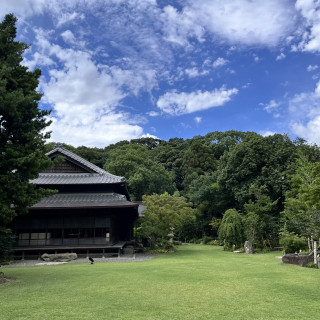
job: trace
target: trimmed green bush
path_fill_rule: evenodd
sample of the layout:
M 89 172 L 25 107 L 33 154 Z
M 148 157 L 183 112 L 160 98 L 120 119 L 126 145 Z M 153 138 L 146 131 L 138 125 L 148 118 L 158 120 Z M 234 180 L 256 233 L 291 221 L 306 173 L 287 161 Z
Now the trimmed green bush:
M 298 252 L 301 250 L 303 251 L 308 249 L 308 246 L 307 241 L 305 238 L 299 237 L 293 233 L 284 233 L 281 238 L 280 240 L 280 244 L 284 249 L 286 253 L 293 253 Z

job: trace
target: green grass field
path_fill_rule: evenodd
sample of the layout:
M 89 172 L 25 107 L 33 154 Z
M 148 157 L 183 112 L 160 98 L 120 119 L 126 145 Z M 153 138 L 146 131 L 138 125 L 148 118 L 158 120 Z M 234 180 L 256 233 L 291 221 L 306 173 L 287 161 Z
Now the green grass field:
M 73 319 L 233 319 L 254 319 L 320 319 L 319 301 L 320 297 L 320 270 L 303 268 L 292 265 L 285 265 L 274 257 L 280 253 L 248 255 L 223 252 L 221 247 L 198 245 L 180 246 L 177 253 L 160 256 L 152 260 L 140 262 L 105 263 L 85 264 L 80 263 L 51 266 L 13 267 L 1 269 L 7 276 L 16 277 L 18 280 L 0 286 L 0 319 L 30 319 L 34 320 Z

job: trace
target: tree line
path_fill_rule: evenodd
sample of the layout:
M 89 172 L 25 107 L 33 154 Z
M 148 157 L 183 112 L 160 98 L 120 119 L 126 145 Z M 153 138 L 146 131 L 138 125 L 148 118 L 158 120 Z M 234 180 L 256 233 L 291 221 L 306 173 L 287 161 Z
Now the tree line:
M 166 223 L 151 221 L 157 225 L 162 225 L 159 229 L 159 242 L 163 242 L 169 232 L 169 227 L 175 228 L 175 237 L 182 241 L 204 238 L 221 238 L 226 246 L 241 246 L 245 240 L 250 240 L 258 248 L 270 248 L 278 245 L 281 239 L 297 241 L 302 237 L 317 237 L 320 225 L 319 205 L 320 195 L 320 148 L 316 145 L 311 145 L 299 138 L 293 140 L 287 135 L 276 134 L 264 137 L 254 132 L 231 131 L 222 132 L 211 132 L 203 136 L 196 136 L 191 139 L 172 138 L 167 141 L 159 139 L 145 138 L 122 141 L 104 148 L 73 147 L 69 145 L 63 145 L 80 156 L 114 174 L 126 177 L 131 198 L 137 201 L 143 200 L 150 205 L 145 215 L 155 218 L 155 210 L 167 212 Z M 192 209 L 182 220 L 171 212 L 173 200 Z M 153 239 L 155 234 L 149 230 L 143 234 L 145 238 Z M 140 222 L 146 229 L 151 222 L 141 218 Z M 52 143 L 46 145 L 47 151 L 54 147 Z M 160 203 L 156 210 L 151 202 Z

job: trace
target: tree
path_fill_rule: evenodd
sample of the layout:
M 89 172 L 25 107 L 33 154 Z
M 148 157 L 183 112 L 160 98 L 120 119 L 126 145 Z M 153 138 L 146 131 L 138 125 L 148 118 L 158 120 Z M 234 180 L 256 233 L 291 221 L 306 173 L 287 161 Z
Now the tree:
M 174 233 L 183 235 L 184 228 L 189 226 L 195 221 L 197 210 L 192 208 L 192 203 L 190 203 L 183 197 L 172 196 L 167 193 L 160 195 L 143 196 L 143 202 L 147 209 L 147 210 L 143 212 L 145 218 L 141 218 L 141 228 L 143 236 L 148 239 L 151 247 L 155 247 L 157 245 L 165 244 L 168 239 L 168 234 L 173 230 Z
M 263 248 L 267 246 L 271 246 L 272 240 L 278 240 L 279 225 L 279 221 L 277 211 L 277 201 L 272 201 L 268 195 L 268 191 L 265 185 L 258 188 L 252 185 L 251 191 L 254 195 L 254 200 L 249 200 L 249 202 L 244 205 L 244 209 L 246 213 L 244 220 L 244 224 L 246 239 L 253 243 L 257 247 Z
M 319 238 L 320 234 L 320 162 L 310 162 L 306 156 L 301 154 L 297 160 L 297 167 L 295 175 L 292 176 L 291 183 L 292 189 L 287 192 L 287 197 L 285 203 L 285 207 L 282 213 L 282 217 L 284 225 L 284 231 L 287 232 L 294 233 L 300 236 Z
M 104 167 L 107 171 L 116 175 L 123 176 L 127 179 L 129 191 L 135 200 L 141 200 L 143 195 L 150 195 L 154 193 L 161 194 L 165 192 L 173 193 L 176 189 L 174 184 L 172 175 L 168 172 L 165 169 L 162 165 L 152 160 L 147 147 L 136 144 L 127 144 L 110 151 L 109 156 Z
M 150 151 L 150 155 L 153 160 L 163 165 L 165 169 L 169 172 L 174 175 L 174 181 L 176 186 L 179 191 L 184 190 L 182 185 L 183 181 L 183 174 L 181 169 L 183 160 L 183 156 L 189 145 L 189 140 L 185 141 L 181 138 L 172 138 L 167 142 L 163 142 L 158 146 Z
M 218 231 L 219 238 L 224 241 L 227 246 L 230 247 L 234 245 L 239 248 L 244 244 L 244 233 L 243 216 L 235 209 L 230 209 L 225 212 Z
M 16 29 L 15 24 L 17 20 L 12 14 L 8 14 L 0 24 L 0 189 L 0 226 L 4 227 L 10 223 L 16 215 L 27 213 L 27 208 L 49 193 L 41 189 L 36 189 L 34 185 L 29 183 L 30 179 L 36 178 L 39 172 L 52 164 L 49 158 L 45 156 L 44 149 L 45 139 L 49 138 L 49 134 L 43 131 L 50 123 L 45 119 L 50 112 L 46 110 L 39 110 L 38 104 L 42 95 L 37 89 L 41 72 L 38 68 L 31 72 L 21 64 L 23 52 L 29 47 L 25 43 L 14 40 L 16 36 Z
M 189 191 L 190 183 L 201 175 L 205 173 L 211 173 L 215 171 L 216 167 L 216 161 L 210 148 L 196 139 L 186 151 L 183 158 L 182 167 L 182 172 L 184 176 L 183 186 L 185 191 Z

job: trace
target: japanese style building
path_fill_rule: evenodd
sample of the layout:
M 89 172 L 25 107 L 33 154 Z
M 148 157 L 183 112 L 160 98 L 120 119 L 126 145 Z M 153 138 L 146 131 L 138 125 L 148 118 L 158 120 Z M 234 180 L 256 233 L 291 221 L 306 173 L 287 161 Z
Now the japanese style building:
M 54 149 L 47 154 L 52 160 L 56 160 L 52 168 L 40 173 L 37 179 L 30 181 L 39 187 L 58 190 L 56 194 L 45 198 L 29 208 L 29 214 L 15 219 L 13 228 L 17 238 L 14 250 L 16 256 L 21 254 L 23 259 L 25 254 L 31 253 L 36 254 L 58 252 L 73 252 L 82 253 L 99 252 L 103 254 L 114 251 L 120 253 L 127 241 L 133 240 L 133 223 L 139 217 L 138 209 L 139 205 L 130 201 L 125 178 L 113 175 L 100 168 L 57 144 Z

